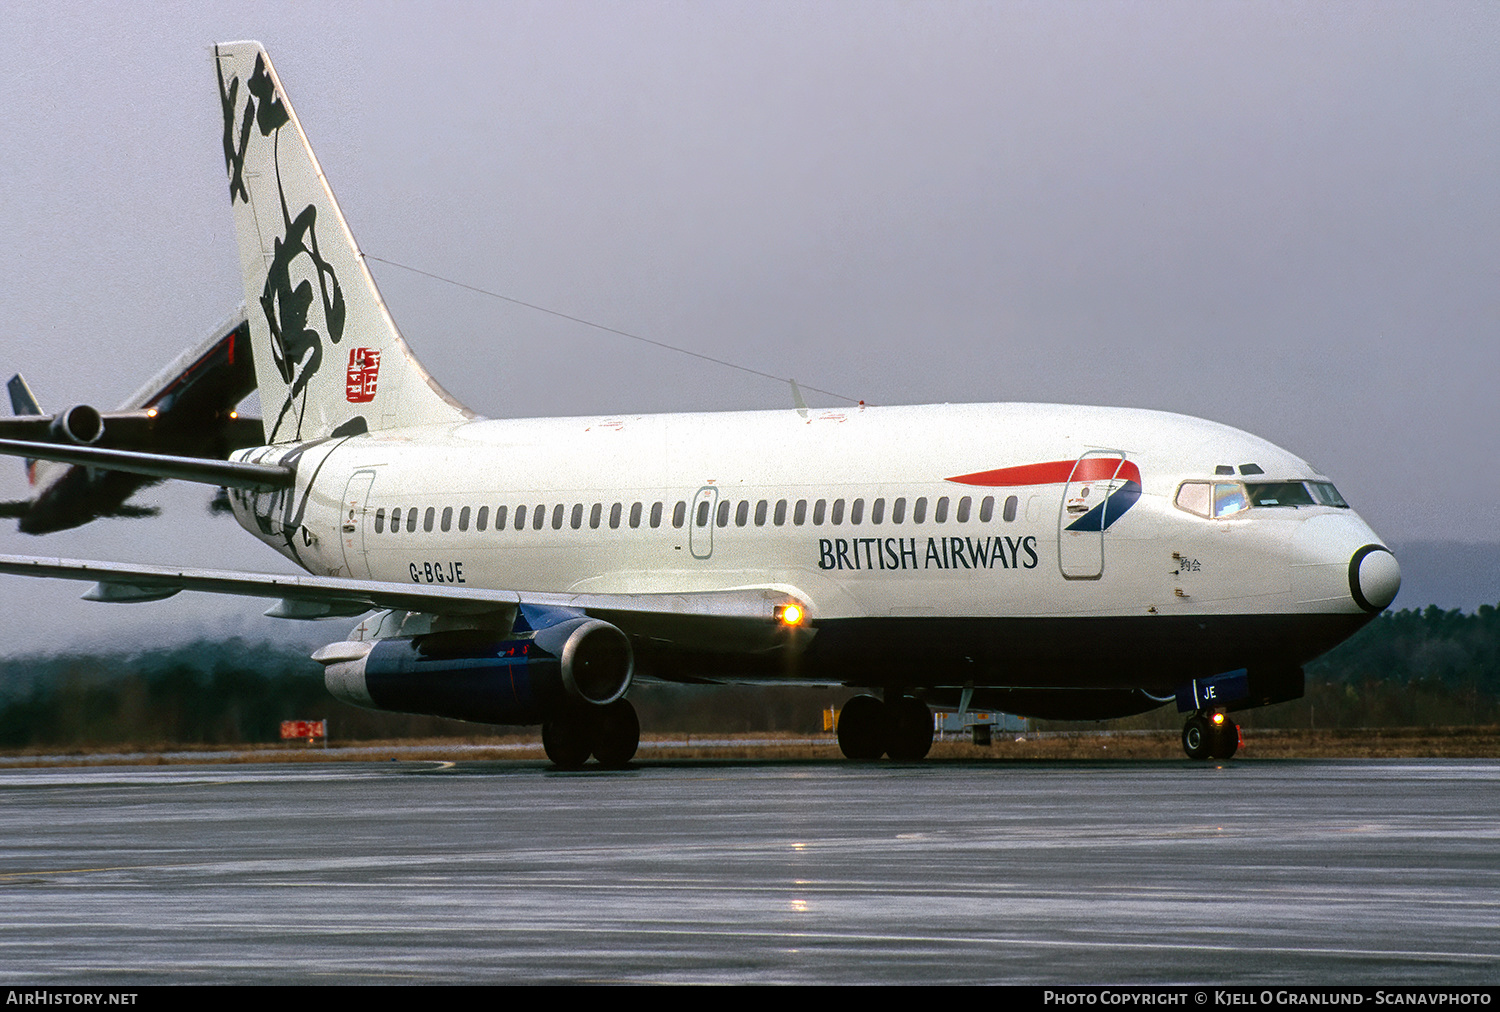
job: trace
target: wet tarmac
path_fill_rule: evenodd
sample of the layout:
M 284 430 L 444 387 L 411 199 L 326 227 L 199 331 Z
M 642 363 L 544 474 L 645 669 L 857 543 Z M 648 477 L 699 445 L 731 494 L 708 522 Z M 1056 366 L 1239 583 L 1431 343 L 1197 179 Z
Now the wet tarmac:
M 0 979 L 9 984 L 584 982 L 1399 984 L 1497 984 L 1500 973 L 1500 761 L 1410 760 L 889 764 L 646 760 L 624 773 L 555 773 L 539 762 L 407 762 L 0 770 Z

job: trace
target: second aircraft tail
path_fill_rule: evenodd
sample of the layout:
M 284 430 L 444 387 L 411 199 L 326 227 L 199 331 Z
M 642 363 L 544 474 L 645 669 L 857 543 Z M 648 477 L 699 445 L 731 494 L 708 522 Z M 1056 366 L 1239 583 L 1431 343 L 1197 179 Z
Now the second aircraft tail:
M 239 246 L 267 443 L 271 444 L 400 427 L 449 423 L 473 416 L 429 377 L 399 335 L 262 45 L 241 41 L 214 47 L 223 127 L 223 148 Z

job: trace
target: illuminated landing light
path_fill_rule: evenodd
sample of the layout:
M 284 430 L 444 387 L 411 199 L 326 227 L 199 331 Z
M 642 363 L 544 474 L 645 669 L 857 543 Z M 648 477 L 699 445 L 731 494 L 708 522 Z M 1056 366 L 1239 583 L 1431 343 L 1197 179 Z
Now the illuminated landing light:
M 798 627 L 806 622 L 806 612 L 799 604 L 790 603 L 776 607 L 774 614 L 781 624 L 788 627 Z
M 1225 714 L 1221 713 L 1215 713 L 1212 718 L 1213 725 L 1219 726 L 1223 725 L 1226 719 Z
M 146 416 L 149 418 L 153 418 L 157 417 L 158 413 L 158 409 L 153 407 L 146 410 Z

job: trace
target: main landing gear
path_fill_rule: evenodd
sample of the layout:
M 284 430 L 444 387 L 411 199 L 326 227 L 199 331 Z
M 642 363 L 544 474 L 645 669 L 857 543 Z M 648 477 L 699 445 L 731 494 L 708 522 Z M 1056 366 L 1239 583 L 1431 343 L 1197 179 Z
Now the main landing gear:
M 574 707 L 542 723 L 542 739 L 546 755 L 558 769 L 575 770 L 582 768 L 591 755 L 606 769 L 621 769 L 630 762 L 638 749 L 640 730 L 639 721 L 632 705 L 624 698 L 601 707 L 589 706 Z
M 1222 712 L 1200 711 L 1188 718 L 1182 732 L 1182 745 L 1188 757 L 1194 759 L 1229 759 L 1235 754 L 1240 744 L 1240 728 Z
M 930 750 L 933 738 L 933 722 L 931 713 L 926 704 L 910 696 L 898 695 L 885 702 L 872 695 L 860 695 L 849 700 L 839 715 L 837 726 L 838 743 L 845 757 L 854 760 L 877 760 L 884 754 L 897 761 L 915 761 L 924 758 Z

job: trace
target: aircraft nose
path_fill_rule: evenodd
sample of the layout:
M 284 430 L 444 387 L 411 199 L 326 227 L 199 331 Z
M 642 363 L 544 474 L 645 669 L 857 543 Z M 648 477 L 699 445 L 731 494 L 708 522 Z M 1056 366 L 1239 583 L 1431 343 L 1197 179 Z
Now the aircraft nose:
M 1393 601 L 1400 586 L 1400 568 L 1395 558 L 1358 514 L 1340 511 L 1309 517 L 1300 524 L 1289 545 L 1290 583 L 1294 601 L 1335 611 L 1375 613 L 1381 611 Z
M 1379 612 L 1392 603 L 1398 593 L 1401 582 L 1400 567 L 1394 555 L 1382 545 L 1368 544 L 1354 552 L 1350 560 L 1348 574 L 1350 593 L 1356 603 L 1366 611 Z

